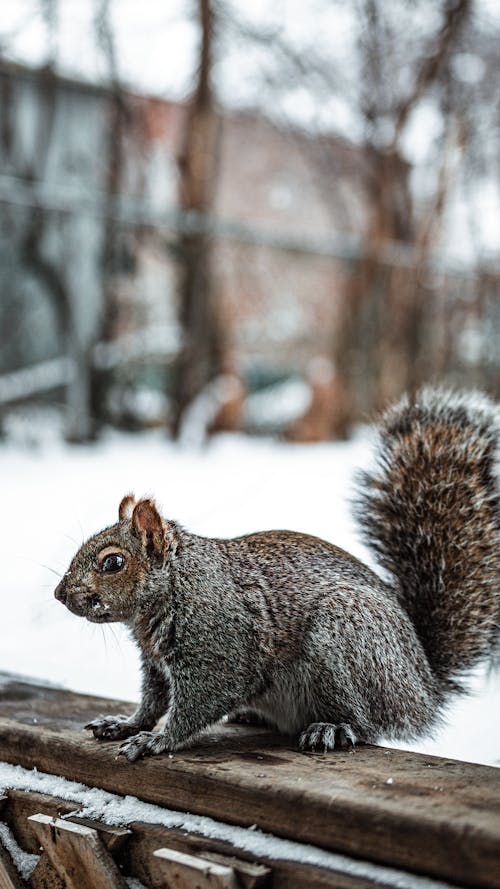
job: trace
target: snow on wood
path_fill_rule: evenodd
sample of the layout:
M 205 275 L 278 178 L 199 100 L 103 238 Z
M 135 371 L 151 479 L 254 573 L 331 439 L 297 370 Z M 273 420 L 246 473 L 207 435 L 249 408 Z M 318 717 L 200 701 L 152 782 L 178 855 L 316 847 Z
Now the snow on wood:
M 230 844 L 234 849 L 249 853 L 254 859 L 269 862 L 284 861 L 307 866 L 323 868 L 361 880 L 396 889 L 451 889 L 447 883 L 346 856 L 326 851 L 310 845 L 283 839 L 253 828 L 247 829 L 223 823 L 209 817 L 190 814 L 146 803 L 132 796 L 121 797 L 102 790 L 67 780 L 61 777 L 19 767 L 0 762 L 0 791 L 10 789 L 32 791 L 74 803 L 75 807 L 71 814 L 113 825 L 131 825 L 134 830 L 145 824 L 158 825 L 171 829 L 179 829 L 184 834 L 194 835 Z M 39 856 L 27 856 L 32 863 L 36 864 Z
M 97 742 L 80 728 L 98 713 L 131 712 L 132 705 L 14 681 L 0 689 L 0 759 L 15 764 L 0 775 L 0 787 L 24 788 L 28 776 L 29 788 L 68 801 L 93 821 L 114 824 L 150 823 L 232 845 L 238 857 L 253 856 L 266 860 L 274 847 L 273 859 L 288 859 L 309 866 L 340 867 L 342 856 L 378 862 L 378 866 L 424 872 L 431 877 L 499 888 L 498 851 L 500 824 L 497 802 L 500 772 L 496 769 L 369 746 L 324 755 L 300 754 L 294 740 L 264 729 L 222 724 L 205 731 L 188 749 L 131 764 L 117 755 L 118 744 Z M 164 837 L 158 836 L 150 842 L 151 852 L 167 844 Z M 325 853 L 341 859 L 317 859 Z
M 39 861 L 39 856 L 25 851 L 19 846 L 7 825 L 0 821 L 0 852 L 2 847 L 7 851 L 18 873 L 25 879 L 29 879 L 32 873 Z M 3 863 L 6 873 L 10 872 L 4 858 Z M 2 876 L 2 861 L 0 858 L 0 877 Z M 9 873 L 10 879 L 13 879 L 11 874 Z M 3 885 L 0 878 L 0 886 Z

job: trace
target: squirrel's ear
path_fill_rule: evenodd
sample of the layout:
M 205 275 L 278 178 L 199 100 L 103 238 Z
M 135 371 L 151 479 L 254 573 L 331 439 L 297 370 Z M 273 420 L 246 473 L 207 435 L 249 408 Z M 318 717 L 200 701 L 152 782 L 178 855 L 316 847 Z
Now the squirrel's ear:
M 125 496 L 124 496 L 119 506 L 119 521 L 127 520 L 131 518 L 136 501 L 134 495 L 131 493 Z
M 132 515 L 132 529 L 134 534 L 138 537 L 147 553 L 158 558 L 164 558 L 168 549 L 167 538 L 167 528 L 160 515 L 154 502 L 148 498 L 140 501 L 134 507 Z

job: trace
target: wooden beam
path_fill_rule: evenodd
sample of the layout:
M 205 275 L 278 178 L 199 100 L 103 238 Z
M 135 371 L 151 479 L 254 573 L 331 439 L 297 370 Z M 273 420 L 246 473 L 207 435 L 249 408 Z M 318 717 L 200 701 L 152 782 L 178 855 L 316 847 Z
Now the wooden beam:
M 203 856 L 205 860 L 227 866 L 232 868 L 236 874 L 238 886 L 242 889 L 262 889 L 270 885 L 272 873 L 271 869 L 260 864 L 246 862 L 241 859 L 234 856 L 224 855 L 212 852 L 204 852 Z
M 161 870 L 165 877 L 166 885 L 171 889 L 237 889 L 236 875 L 233 868 L 211 862 L 198 856 L 189 855 L 166 848 L 160 848 L 153 853 L 160 861 Z
M 219 820 L 248 827 L 255 824 L 261 829 L 303 843 L 462 884 L 500 889 L 500 770 L 467 763 L 368 746 L 331 754 L 300 754 L 293 741 L 264 730 L 237 726 L 220 726 L 202 736 L 190 749 L 130 764 L 117 754 L 118 744 L 97 742 L 80 732 L 81 723 L 100 712 L 119 712 L 127 708 L 120 702 L 110 702 L 51 689 L 21 687 L 17 703 L 13 687 L 0 703 L 8 718 L 0 718 L 0 759 L 59 775 L 123 795 L 131 794 L 147 801 L 178 810 L 211 816 Z
M 27 851 L 36 854 L 39 850 L 39 842 L 28 817 L 38 813 L 48 815 L 53 819 L 65 818 L 71 813 L 75 813 L 75 804 L 48 795 L 30 791 L 22 791 L 10 790 L 7 796 L 0 798 L 0 813 L 14 834 L 18 843 Z M 124 844 L 131 834 L 129 829 L 121 827 L 114 827 L 90 819 L 72 815 L 71 820 L 76 823 L 84 825 L 97 831 L 101 840 L 106 848 L 114 857 L 120 854 Z M 4 800 L 4 813 L 2 813 L 2 799 Z
M 30 889 L 68 889 L 67 884 L 54 868 L 45 852 L 43 852 L 39 862 L 36 866 L 30 879 Z
M 109 827 L 100 822 L 90 821 L 74 815 L 71 820 L 84 823 L 97 831 L 104 843 L 108 846 L 107 833 L 124 831 L 128 837 L 118 850 L 113 850 L 113 856 L 123 872 L 131 875 L 152 889 L 164 889 L 164 880 L 159 867 L 159 860 L 152 854 L 160 847 L 167 847 L 189 854 L 198 855 L 206 859 L 227 864 L 235 869 L 242 889 L 267 889 L 268 885 L 275 889 L 301 889 L 305 886 L 312 886 L 316 889 L 372 889 L 375 884 L 371 879 L 352 875 L 341 870 L 329 869 L 271 857 L 264 860 L 264 864 L 255 864 L 255 856 L 243 849 L 236 847 L 228 842 L 187 833 L 183 830 L 139 822 L 130 823 L 130 830 Z M 8 794 L 5 812 L 5 818 L 21 847 L 26 851 L 39 854 L 40 845 L 27 816 L 42 812 L 53 818 L 64 814 L 66 819 L 75 809 L 75 805 L 54 797 L 30 791 L 10 790 Z M 383 889 L 386 884 L 377 874 L 376 889 Z M 32 889 L 46 889 L 42 881 Z M 37 876 L 42 873 L 42 861 L 37 868 Z M 52 887 L 44 876 L 45 883 Z M 394 879 L 401 875 L 396 872 Z
M 7 801 L 1 816 L 10 829 L 19 845 L 27 852 L 34 854 L 39 854 L 40 844 L 28 817 L 41 812 L 53 818 L 58 818 L 75 810 L 75 805 L 47 795 L 29 791 L 9 790 L 7 796 Z
M 166 874 L 168 883 L 177 888 L 175 872 L 179 870 L 180 878 L 179 889 L 184 889 L 183 879 L 190 888 L 194 874 L 194 883 L 202 889 L 209 889 L 213 886 L 222 889 L 260 889 L 270 885 L 271 869 L 258 864 L 249 863 L 235 857 L 209 852 L 194 855 L 181 852 L 170 846 L 153 851 L 153 855 L 160 860 L 161 871 Z
M 100 839 L 98 832 L 86 826 L 40 814 L 29 817 L 32 827 L 52 866 L 64 883 L 66 889 L 80 889 L 84 886 L 102 889 L 126 889 L 126 883 L 112 857 Z

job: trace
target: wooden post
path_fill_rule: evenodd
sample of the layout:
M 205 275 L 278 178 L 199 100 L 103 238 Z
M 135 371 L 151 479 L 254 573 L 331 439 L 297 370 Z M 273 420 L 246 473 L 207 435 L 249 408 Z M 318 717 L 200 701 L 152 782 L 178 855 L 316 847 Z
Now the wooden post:
M 82 889 L 83 886 L 94 887 L 101 889 L 126 889 L 126 883 L 113 859 L 101 840 L 97 831 L 86 826 L 40 814 L 29 816 L 29 821 L 52 866 L 62 880 L 66 889 Z

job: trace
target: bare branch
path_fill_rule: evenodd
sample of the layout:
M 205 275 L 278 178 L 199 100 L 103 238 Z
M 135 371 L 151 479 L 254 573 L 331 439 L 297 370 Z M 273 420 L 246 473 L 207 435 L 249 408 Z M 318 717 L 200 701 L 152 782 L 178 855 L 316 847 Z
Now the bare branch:
M 443 23 L 437 36 L 434 48 L 429 54 L 423 53 L 420 68 L 415 75 L 413 90 L 399 106 L 396 116 L 393 145 L 396 145 L 400 135 L 414 107 L 422 97 L 437 81 L 442 71 L 448 62 L 449 56 L 456 43 L 459 34 L 470 14 L 472 4 L 470 0 L 446 0 Z

